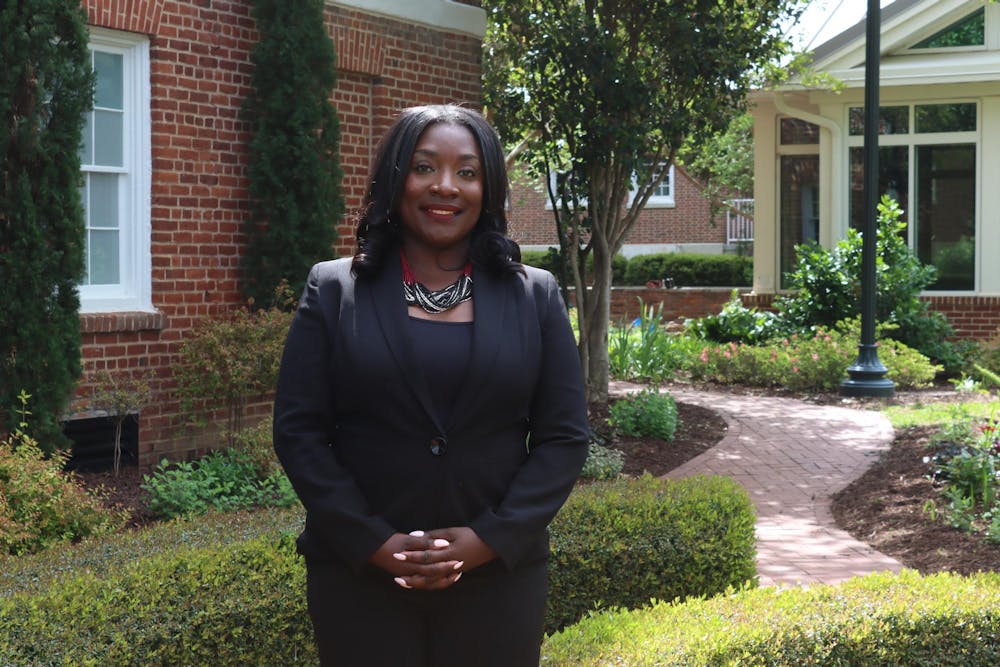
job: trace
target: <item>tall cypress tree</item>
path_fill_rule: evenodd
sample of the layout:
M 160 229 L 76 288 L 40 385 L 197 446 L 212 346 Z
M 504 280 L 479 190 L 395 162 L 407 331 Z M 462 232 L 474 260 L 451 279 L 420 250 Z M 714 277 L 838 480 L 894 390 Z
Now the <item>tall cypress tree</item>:
M 81 180 L 79 151 L 85 114 L 91 107 L 94 82 L 87 45 L 86 21 L 79 0 L 10 0 L 0 4 L 0 195 L 0 429 L 12 430 L 17 424 L 18 394 L 23 390 L 31 395 L 28 432 L 48 451 L 68 444 L 59 424 L 81 370 L 78 284 L 84 275 L 84 217 L 79 191 Z
M 323 25 L 323 0 L 255 0 L 253 12 L 261 38 L 252 51 L 254 69 L 252 91 L 243 104 L 244 118 L 250 124 L 249 165 L 251 216 L 246 224 L 247 246 L 243 259 L 243 293 L 261 307 L 272 303 L 274 289 L 285 279 L 298 295 L 311 264 L 330 257 L 343 204 L 340 189 L 342 174 L 338 159 L 339 123 L 329 98 L 336 81 L 334 47 Z

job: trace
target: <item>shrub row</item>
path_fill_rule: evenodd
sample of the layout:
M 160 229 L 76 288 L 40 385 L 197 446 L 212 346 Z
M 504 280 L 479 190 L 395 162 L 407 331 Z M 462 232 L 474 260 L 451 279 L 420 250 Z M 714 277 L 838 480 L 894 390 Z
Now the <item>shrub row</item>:
M 685 665 L 747 667 L 785 665 L 872 667 L 885 665 L 987 667 L 1000 664 L 1000 574 L 992 573 L 963 577 L 946 573 L 924 577 L 911 570 L 896 575 L 884 573 L 851 580 L 836 586 L 823 585 L 802 589 L 761 588 L 705 600 L 690 600 L 683 604 L 659 602 L 644 610 L 599 612 L 549 638 L 543 648 L 542 665 L 583 667 L 614 664 L 632 667 Z
M 612 261 L 613 285 L 619 286 L 623 285 L 632 286 L 645 285 L 648 281 L 670 279 L 674 287 L 737 287 L 752 285 L 752 257 L 716 254 L 674 253 L 656 253 L 658 254 L 640 255 L 629 259 L 617 254 Z M 522 261 L 526 264 L 548 270 L 560 279 L 561 256 L 554 248 L 547 251 L 528 250 L 522 251 Z M 592 258 L 587 265 L 592 267 Z
M 149 665 L 212 664 L 260 665 L 317 663 L 305 604 L 304 565 L 295 552 L 293 532 L 269 532 L 241 543 L 208 547 L 177 545 L 178 526 L 192 525 L 178 522 L 162 529 L 174 537 L 173 549 L 157 540 L 153 555 L 128 563 L 126 553 L 117 553 L 118 567 L 86 568 L 71 575 L 64 569 L 48 584 L 0 599 L 0 664 Z M 546 629 L 551 632 L 600 606 L 636 606 L 648 604 L 650 597 L 668 598 L 715 594 L 754 577 L 754 514 L 748 497 L 734 482 L 721 478 L 697 478 L 672 483 L 647 478 L 593 484 L 577 489 L 552 526 L 553 550 L 550 565 L 551 589 Z
M 635 607 L 649 604 L 650 598 L 669 599 L 716 594 L 755 578 L 755 511 L 746 493 L 737 483 L 725 477 L 696 477 L 666 482 L 647 475 L 636 480 L 621 479 L 578 487 L 551 525 L 550 588 L 545 631 L 550 633 L 577 620 L 597 606 Z

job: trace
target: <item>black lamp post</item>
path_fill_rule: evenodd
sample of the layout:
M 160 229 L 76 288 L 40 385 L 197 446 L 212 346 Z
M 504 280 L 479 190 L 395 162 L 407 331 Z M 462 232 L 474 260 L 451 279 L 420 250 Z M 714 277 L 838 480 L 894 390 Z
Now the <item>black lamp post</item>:
M 879 180 L 878 173 L 879 85 L 880 43 L 880 0 L 868 0 L 866 26 L 865 93 L 864 111 L 865 115 L 863 156 L 865 217 L 863 227 L 861 299 L 861 334 L 858 357 L 848 369 L 848 378 L 840 383 L 841 394 L 848 396 L 890 397 L 894 392 L 894 383 L 886 377 L 887 370 L 878 357 L 875 335 L 877 225 L 877 211 Z

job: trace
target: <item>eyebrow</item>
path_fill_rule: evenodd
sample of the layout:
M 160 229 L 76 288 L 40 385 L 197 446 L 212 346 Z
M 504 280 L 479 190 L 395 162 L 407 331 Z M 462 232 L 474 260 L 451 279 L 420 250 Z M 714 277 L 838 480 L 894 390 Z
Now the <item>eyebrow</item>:
M 414 155 L 423 154 L 436 157 L 440 152 L 428 149 L 414 149 Z M 473 154 L 462 154 L 458 156 L 460 160 L 473 160 L 480 161 L 480 159 L 477 155 Z

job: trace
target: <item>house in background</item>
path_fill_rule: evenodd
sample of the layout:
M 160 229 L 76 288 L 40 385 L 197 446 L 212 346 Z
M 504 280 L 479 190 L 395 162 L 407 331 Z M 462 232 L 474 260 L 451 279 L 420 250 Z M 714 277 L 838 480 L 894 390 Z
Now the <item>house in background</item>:
M 153 374 L 153 400 L 140 412 L 137 433 L 138 465 L 148 467 L 163 457 L 180 458 L 212 445 L 184 428 L 170 368 L 177 360 L 180 343 L 201 318 L 231 311 L 243 304 L 238 285 L 243 221 L 249 216 L 246 146 L 249 136 L 239 108 L 249 89 L 252 69 L 249 55 L 258 38 L 249 0 L 85 0 L 92 60 L 98 79 L 95 108 L 88 116 L 83 152 L 84 200 L 87 217 L 87 278 L 80 290 L 84 372 L 67 431 L 81 433 L 100 423 L 97 415 L 86 412 L 95 373 L 102 370 L 121 375 Z M 360 205 L 374 145 L 400 109 L 417 104 L 456 102 L 478 107 L 481 102 L 481 45 L 487 20 L 478 0 L 326 0 L 323 19 L 337 51 L 338 82 L 331 98 L 340 120 L 343 187 L 348 214 Z M 348 217 L 339 224 L 338 254 L 352 253 L 353 233 Z M 257 416 L 270 409 L 259 404 Z
M 945 313 L 960 335 L 983 338 L 992 335 L 1000 324 L 1000 185 L 1000 5 L 981 0 L 898 0 L 882 9 L 879 144 L 879 194 L 891 194 L 904 210 L 909 244 L 921 261 L 938 267 L 938 279 L 924 295 L 934 309 Z M 782 276 L 795 265 L 794 246 L 812 240 L 830 248 L 863 220 L 863 171 L 865 20 L 813 50 L 815 69 L 842 80 L 846 88 L 839 93 L 792 84 L 754 94 L 755 200 L 754 295 L 761 306 L 783 288 Z
M 718 213 L 713 221 L 709 202 L 701 193 L 701 186 L 682 168 L 672 166 L 657 192 L 647 203 L 621 252 L 629 258 L 639 255 L 675 252 L 715 254 L 751 251 L 754 236 L 752 215 L 745 216 L 737 215 L 731 210 Z M 517 180 L 512 184 L 510 234 L 525 250 L 542 250 L 559 246 L 551 205 L 545 188 Z M 735 200 L 733 207 L 748 207 L 752 212 L 752 200 Z

